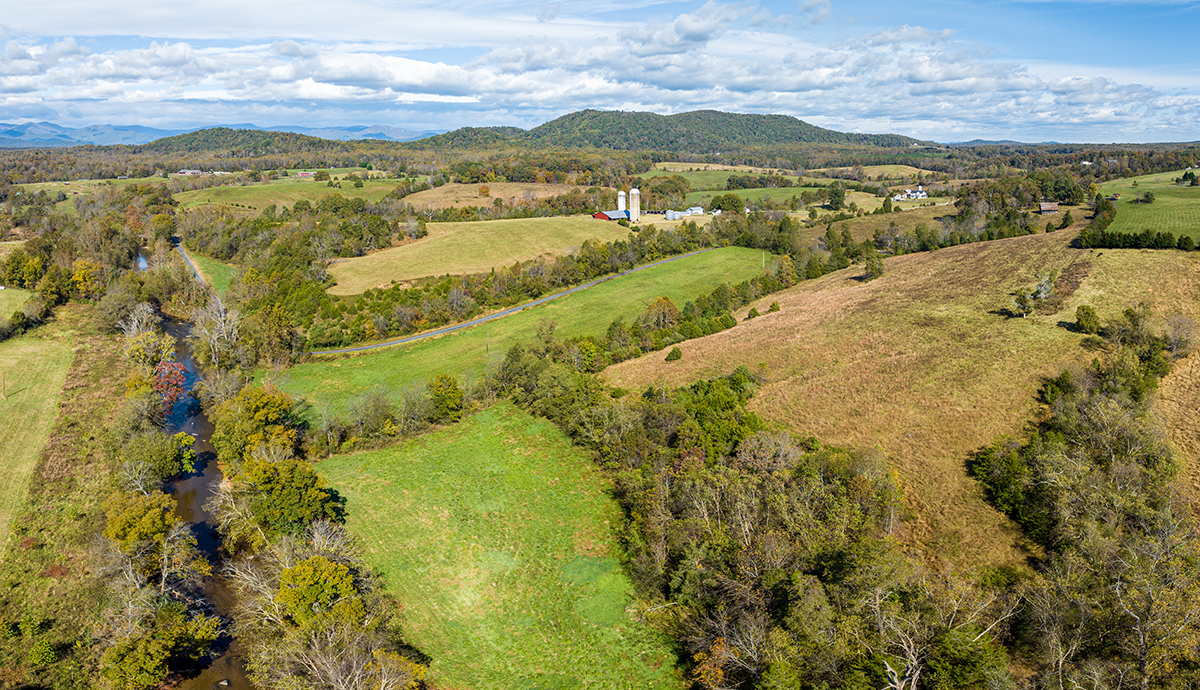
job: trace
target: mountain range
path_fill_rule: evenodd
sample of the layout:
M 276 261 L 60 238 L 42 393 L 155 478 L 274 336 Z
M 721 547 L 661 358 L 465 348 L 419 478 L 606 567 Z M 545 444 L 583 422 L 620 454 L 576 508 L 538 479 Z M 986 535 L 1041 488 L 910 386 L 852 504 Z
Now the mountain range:
M 0 123 L 0 148 L 55 147 L 86 145 L 141 145 L 163 138 L 201 130 L 210 127 L 175 130 L 166 130 L 134 125 L 96 125 L 80 128 L 70 128 L 47 122 L 19 124 Z M 434 131 L 420 132 L 383 125 L 359 125 L 315 128 L 286 125 L 263 127 L 252 124 L 219 125 L 231 129 L 297 133 L 324 139 L 345 141 L 354 140 L 371 140 L 405 142 L 417 140 L 439 134 Z

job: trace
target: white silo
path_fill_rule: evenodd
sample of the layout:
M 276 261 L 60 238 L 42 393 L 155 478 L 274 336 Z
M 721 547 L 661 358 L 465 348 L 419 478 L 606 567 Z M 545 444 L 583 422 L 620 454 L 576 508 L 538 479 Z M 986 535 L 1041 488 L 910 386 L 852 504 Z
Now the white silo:
M 640 218 L 640 192 L 638 188 L 634 188 L 630 190 L 629 197 L 630 204 L 629 215 L 630 222 L 638 222 Z
M 619 190 L 617 200 L 617 211 L 626 211 L 626 192 Z

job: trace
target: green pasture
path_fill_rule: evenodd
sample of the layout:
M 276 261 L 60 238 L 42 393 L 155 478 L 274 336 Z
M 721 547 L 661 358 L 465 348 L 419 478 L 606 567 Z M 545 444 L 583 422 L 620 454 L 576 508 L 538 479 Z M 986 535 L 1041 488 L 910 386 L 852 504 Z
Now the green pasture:
M 228 292 L 231 280 L 238 271 L 237 267 L 197 253 L 193 251 L 188 251 L 188 255 L 207 281 L 222 297 Z
M 872 166 L 863 166 L 863 172 L 873 180 L 891 180 L 909 177 L 915 178 L 918 174 L 928 176 L 935 173 L 906 165 L 874 165 Z M 853 168 L 826 168 L 810 170 L 814 173 L 824 173 L 834 175 L 843 175 L 850 172 Z
M 315 417 L 318 408 L 327 404 L 334 415 L 343 416 L 350 398 L 376 386 L 391 390 L 423 384 L 439 372 L 478 379 L 501 362 L 510 346 L 531 341 L 543 319 L 555 319 L 558 335 L 604 335 L 610 323 L 618 317 L 631 321 L 644 313 L 647 306 L 660 296 L 667 296 L 680 307 L 723 282 L 735 284 L 755 276 L 762 271 L 763 252 L 751 249 L 732 247 L 710 251 L 623 276 L 511 316 L 435 338 L 384 348 L 355 356 L 339 358 L 322 357 L 291 367 L 279 384 L 284 390 L 307 400 L 313 406 L 308 416 Z
M 724 192 L 729 176 L 759 175 L 764 173 L 741 172 L 734 170 L 704 170 L 675 172 L 667 170 L 652 170 L 640 175 L 640 177 L 647 178 L 676 175 L 687 179 L 692 188 L 698 190 L 720 190 Z M 805 180 L 812 182 L 814 178 L 805 178 L 794 176 L 784 176 L 790 180 L 798 184 Z
M 614 222 L 603 221 L 586 216 L 572 216 L 471 222 L 433 223 L 428 225 L 429 236 L 413 242 L 360 257 L 343 260 L 332 265 L 329 271 L 338 283 L 328 292 L 340 295 L 357 294 L 369 289 L 432 275 L 481 273 L 549 253 L 562 253 L 576 249 L 586 241 L 594 238 L 604 242 L 626 238 L 630 231 Z
M 22 289 L 7 287 L 0 291 L 0 318 L 7 318 L 14 312 L 20 309 L 25 302 L 32 293 Z
M 1118 215 L 1108 230 L 1118 232 L 1140 232 L 1145 230 L 1164 231 L 1178 235 L 1188 235 L 1200 241 L 1200 187 L 1181 186 L 1173 181 L 1186 171 L 1180 170 L 1112 181 L 1099 185 L 1099 190 L 1107 196 L 1117 193 L 1122 197 L 1114 202 Z M 1153 192 L 1155 200 L 1152 204 L 1135 203 L 1134 199 L 1147 190 Z
M 614 529 L 621 519 L 618 506 L 607 496 L 605 478 L 556 426 L 503 402 L 446 429 L 385 449 L 326 460 L 318 467 L 347 500 L 348 526 L 363 541 L 367 562 L 383 576 L 386 590 L 397 599 L 404 638 L 431 658 L 431 679 L 437 687 L 484 690 L 494 688 L 680 688 L 684 686 L 668 641 L 626 613 L 633 587 L 617 561 Z
M 0 552 L 5 547 L 12 521 L 25 502 L 32 476 L 58 410 L 58 402 L 73 352 L 67 341 L 46 339 L 36 332 L 0 343 L 0 438 L 0 454 L 4 459 L 0 473 Z M 18 290 L 3 290 L 0 295 L 0 313 L 12 313 L 5 307 L 9 292 L 29 294 Z

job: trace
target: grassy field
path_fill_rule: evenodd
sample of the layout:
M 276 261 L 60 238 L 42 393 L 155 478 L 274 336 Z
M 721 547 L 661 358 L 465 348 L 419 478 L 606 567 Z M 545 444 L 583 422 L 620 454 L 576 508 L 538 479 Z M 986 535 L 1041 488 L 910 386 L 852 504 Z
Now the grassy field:
M 873 180 L 884 180 L 906 178 L 915 178 L 918 174 L 929 176 L 934 173 L 911 166 L 903 165 L 875 165 L 863 167 L 864 172 Z M 852 168 L 827 168 L 825 169 L 814 169 L 809 172 L 827 174 L 831 176 L 850 172 Z
M 600 221 L 587 216 L 574 216 L 454 223 L 432 223 L 428 225 L 429 235 L 419 240 L 364 256 L 340 261 L 328 269 L 338 283 L 328 291 L 337 295 L 358 294 L 368 289 L 432 275 L 479 273 L 550 253 L 562 253 L 576 249 L 586 240 L 597 238 L 604 242 L 627 237 L 630 231 L 614 222 Z
M 237 271 L 237 267 L 189 250 L 188 254 L 206 281 L 215 288 L 222 297 L 227 293 L 232 279 Z
M 0 448 L 4 459 L 3 472 L 0 476 L 0 550 L 7 544 L 11 521 L 25 503 L 32 475 L 58 410 L 58 402 L 65 377 L 73 356 L 70 334 L 44 327 L 27 335 L 0 343 L 0 376 L 8 397 L 0 397 Z M 4 309 L 7 293 L 24 291 L 6 290 L 0 293 L 0 310 Z
M 405 639 L 432 658 L 431 673 L 435 687 L 487 690 L 494 688 L 683 688 L 668 641 L 626 615 L 633 588 L 616 560 L 613 528 L 620 519 L 618 506 L 605 494 L 605 479 L 555 426 L 502 402 L 458 424 L 391 448 L 326 460 L 318 467 L 346 499 L 350 528 L 364 543 L 368 562 L 384 576 L 386 588 L 398 601 Z
M 8 287 L 0 291 L 0 318 L 7 318 L 15 311 L 21 308 L 21 307 L 32 293 L 22 289 Z
M 1068 329 L 1078 304 L 1093 304 L 1104 320 L 1147 298 L 1162 315 L 1200 310 L 1200 254 L 1170 251 L 1084 250 L 1070 248 L 1074 232 L 1058 232 L 962 246 L 887 259 L 885 276 L 866 284 L 858 281 L 862 267 L 853 267 L 797 286 L 756 304 L 761 313 L 768 302 L 778 301 L 783 310 L 742 324 L 733 330 L 682 344 L 683 359 L 667 365 L 655 354 L 612 367 L 605 373 L 612 384 L 635 389 L 662 380 L 675 385 L 726 372 L 743 362 L 767 377 L 764 387 L 750 405 L 774 425 L 830 443 L 877 450 L 897 469 L 915 515 L 908 539 L 957 563 L 975 565 L 1022 562 L 1027 553 L 1018 531 L 987 503 L 964 467 L 970 453 L 1002 434 L 1018 434 L 1039 408 L 1036 395 L 1045 377 L 1056 375 L 1064 363 L 1074 360 L 1088 362 L 1096 355 L 1081 348 L 1082 336 Z M 1059 313 L 1022 319 L 1003 316 L 1015 289 L 1032 286 L 1037 269 L 1065 270 L 1073 266 L 1089 271 L 1080 288 L 1065 301 Z M 1181 392 L 1182 407 L 1194 415 L 1195 399 Z
M 301 396 L 317 407 L 327 403 L 333 413 L 343 416 L 349 398 L 376 386 L 397 390 L 414 383 L 422 385 L 436 373 L 480 377 L 488 367 L 498 365 L 511 345 L 529 342 L 543 319 L 557 320 L 557 334 L 603 336 L 610 322 L 619 317 L 631 320 L 641 315 L 654 299 L 666 295 L 680 307 L 700 294 L 709 292 L 722 282 L 737 283 L 757 275 L 761 271 L 762 251 L 732 247 L 710 251 L 625 276 L 496 321 L 436 338 L 339 359 L 319 358 L 290 368 L 280 386 L 292 394 Z
M 1111 181 L 1099 186 L 1100 191 L 1107 196 L 1117 192 L 1122 197 L 1115 202 L 1118 215 L 1108 230 L 1120 232 L 1140 232 L 1144 230 L 1165 231 L 1177 235 L 1188 235 L 1200 241 L 1200 187 L 1181 186 L 1174 183 L 1174 179 L 1182 176 L 1185 171 L 1180 170 Z M 1147 190 L 1154 193 L 1155 201 L 1150 204 L 1133 203 L 1136 197 Z
M 484 185 L 450 183 L 405 197 L 405 202 L 413 205 L 415 209 L 432 208 L 459 208 L 471 206 L 492 206 L 496 199 L 502 199 L 511 206 L 527 198 L 541 199 L 569 193 L 575 189 L 584 189 L 577 185 L 536 183 L 491 182 Z M 479 194 L 482 186 L 488 187 L 489 192 L 486 196 Z
M 182 209 L 206 204 L 227 205 L 239 204 L 248 211 L 260 211 L 270 205 L 292 207 L 297 201 L 306 200 L 315 205 L 325 196 L 339 194 L 344 197 L 360 197 L 372 202 L 378 202 L 398 185 L 397 180 L 375 179 L 365 181 L 363 188 L 355 188 L 351 182 L 341 180 L 342 188 L 329 188 L 326 182 L 291 177 L 244 186 L 220 186 L 174 194 Z

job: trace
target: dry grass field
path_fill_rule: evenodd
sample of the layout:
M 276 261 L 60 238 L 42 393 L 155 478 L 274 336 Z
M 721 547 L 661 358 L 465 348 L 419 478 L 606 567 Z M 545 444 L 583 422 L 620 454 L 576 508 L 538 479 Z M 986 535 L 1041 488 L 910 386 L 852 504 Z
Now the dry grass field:
M 432 223 L 427 226 L 429 233 L 425 238 L 367 255 L 337 262 L 328 269 L 337 282 L 328 292 L 338 295 L 358 294 L 372 288 L 390 286 L 391 281 L 401 282 L 432 275 L 454 275 L 483 272 L 547 254 L 568 252 L 578 248 L 585 241 L 595 238 L 605 242 L 626 238 L 631 230 L 616 223 L 593 219 L 589 216 L 558 217 L 451 223 Z
M 863 170 L 871 180 L 887 180 L 903 178 L 915 178 L 918 174 L 929 176 L 933 174 L 929 171 L 906 165 L 876 165 L 872 166 L 864 166 Z M 825 168 L 810 170 L 814 174 L 823 174 L 831 176 L 843 175 L 850 172 L 852 168 Z
M 1171 251 L 1082 250 L 1069 247 L 1075 232 L 1058 232 L 969 245 L 886 259 L 886 275 L 869 283 L 860 282 L 861 267 L 854 267 L 802 284 L 754 304 L 762 313 L 770 302 L 778 301 L 783 310 L 740 325 L 735 329 L 683 344 L 683 360 L 666 364 L 658 353 L 609 368 L 606 375 L 611 384 L 636 389 L 659 381 L 676 385 L 724 373 L 741 361 L 765 376 L 765 384 L 750 405 L 773 425 L 829 443 L 878 452 L 898 471 L 911 507 L 908 542 L 957 563 L 974 565 L 1019 564 L 1028 553 L 1017 528 L 985 502 L 981 490 L 964 468 L 970 453 L 1003 434 L 1019 434 L 1040 409 L 1036 391 L 1068 361 L 1089 361 L 1096 355 L 1080 347 L 1084 337 L 1068 328 L 1078 304 L 1093 304 L 1103 320 L 1140 301 L 1149 301 L 1161 316 L 1179 311 L 1195 313 L 1200 307 L 1200 254 Z M 1037 269 L 1065 270 L 1072 267 L 1088 270 L 1083 282 L 1055 314 L 1010 319 L 1004 314 L 1014 290 L 1032 285 Z M 1164 416 L 1182 431 L 1184 421 L 1196 416 L 1198 379 L 1194 362 L 1180 366 L 1163 386 Z M 1194 432 L 1192 440 L 1187 478 L 1197 484 Z
M 415 209 L 458 208 L 473 206 L 492 206 L 496 199 L 503 199 L 506 204 L 514 205 L 523 200 L 529 200 L 547 198 L 569 193 L 574 189 L 583 189 L 577 185 L 534 183 L 493 182 L 482 185 L 450 183 L 405 197 L 405 202 L 413 205 Z M 484 195 L 480 193 L 481 187 L 487 187 L 488 193 Z

